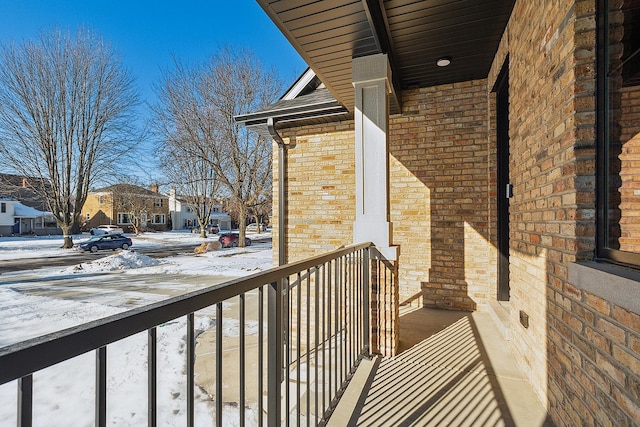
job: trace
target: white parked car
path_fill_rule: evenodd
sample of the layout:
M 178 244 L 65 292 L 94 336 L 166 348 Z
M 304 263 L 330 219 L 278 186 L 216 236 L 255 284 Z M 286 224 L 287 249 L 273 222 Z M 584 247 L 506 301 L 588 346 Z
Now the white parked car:
M 120 234 L 125 233 L 123 229 L 115 225 L 98 225 L 100 226 L 90 229 L 90 233 L 91 235 L 114 234 Z

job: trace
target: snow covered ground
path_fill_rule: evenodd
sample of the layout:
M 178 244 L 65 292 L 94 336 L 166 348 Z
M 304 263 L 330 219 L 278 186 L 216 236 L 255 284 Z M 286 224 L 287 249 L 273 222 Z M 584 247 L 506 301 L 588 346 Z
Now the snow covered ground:
M 132 236 L 134 242 L 133 251 L 122 251 L 96 261 L 63 268 L 47 268 L 0 275 L 0 347 L 31 337 L 125 311 L 129 306 L 134 291 L 137 305 L 155 302 L 167 295 L 192 290 L 174 281 L 164 289 L 158 278 L 184 276 L 219 276 L 224 278 L 239 277 L 272 268 L 271 242 L 257 243 L 247 248 L 225 249 L 199 255 L 189 252 L 178 256 L 157 260 L 138 253 L 135 249 L 192 243 L 194 248 L 204 241 L 214 241 L 216 236 L 203 239 L 192 233 L 166 232 Z M 34 374 L 34 425 L 53 426 L 86 426 L 94 424 L 94 353 L 76 358 Z M 146 425 L 146 354 L 146 334 L 141 334 L 108 346 L 108 424 L 120 426 Z M 180 319 L 158 328 L 159 365 L 159 425 L 185 425 L 185 321 Z M 60 249 L 62 238 L 55 237 L 0 238 L 0 260 L 69 255 L 73 251 Z M 0 385 L 0 427 L 16 425 L 17 388 L 15 383 Z M 212 425 L 214 406 L 210 398 L 196 389 L 196 425 Z M 215 325 L 213 310 L 206 310 L 196 315 L 197 331 L 204 331 Z M 225 425 L 234 425 L 237 421 L 237 408 L 225 406 Z M 95 285 L 99 282 L 108 283 L 116 280 L 128 284 L 126 291 Z M 239 333 L 231 321 L 224 331 L 224 337 L 235 337 Z M 66 282 L 74 283 L 72 298 L 61 284 Z M 255 424 L 256 414 L 250 410 L 247 425 Z M 76 243 L 90 236 L 85 235 L 74 238 Z M 100 292 L 109 293 L 108 298 L 100 298 Z M 86 299 L 80 291 L 87 286 Z M 232 310 L 232 304 L 225 304 L 225 310 Z M 3 365 L 0 369 L 11 369 Z

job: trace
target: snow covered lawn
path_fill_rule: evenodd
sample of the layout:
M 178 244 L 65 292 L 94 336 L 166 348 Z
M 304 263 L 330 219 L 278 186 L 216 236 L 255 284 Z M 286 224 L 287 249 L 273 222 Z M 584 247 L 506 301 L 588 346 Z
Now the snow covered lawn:
M 265 270 L 272 267 L 271 243 L 260 243 L 247 248 L 227 249 L 199 255 L 191 254 L 156 260 L 135 252 L 137 248 L 189 243 L 197 246 L 204 240 L 192 233 L 151 233 L 134 237 L 133 251 L 123 251 L 93 262 L 64 268 L 48 268 L 0 275 L 0 348 L 22 339 L 69 327 L 126 310 L 131 296 L 130 292 L 120 292 L 104 287 L 104 292 L 110 292 L 108 299 L 57 296 L 66 281 L 72 283 L 74 292 L 83 286 L 91 286 L 90 293 L 100 292 L 101 287 L 95 285 L 98 280 L 108 282 L 110 277 L 135 287 L 138 304 L 154 302 L 167 295 L 153 291 L 158 284 L 140 282 L 140 278 L 161 278 L 168 275 L 200 275 L 239 277 Z M 34 374 L 34 425 L 55 426 L 88 426 L 94 423 L 95 354 L 89 353 Z M 147 409 L 146 334 L 140 334 L 108 346 L 108 424 L 122 426 L 146 425 Z M 159 425 L 184 425 L 186 408 L 185 365 L 185 319 L 179 319 L 158 327 L 159 395 Z M 59 249 L 61 238 L 0 238 L 0 260 L 62 255 L 70 251 Z M 16 425 L 17 388 L 15 383 L 0 385 L 0 427 Z M 196 388 L 196 425 L 212 425 L 214 406 L 210 398 Z M 209 329 L 215 322 L 213 309 L 196 313 L 196 327 L 199 332 Z M 233 337 L 238 333 L 232 322 L 228 322 L 223 335 Z M 225 412 L 230 411 L 227 421 L 237 420 L 237 408 L 225 407 Z M 250 411 L 247 425 L 254 424 L 257 413 Z M 180 292 L 175 283 L 171 292 Z M 225 310 L 231 310 L 231 306 L 225 303 Z M 215 235 L 205 241 L 215 240 Z M 38 294 L 32 292 L 37 286 Z M 0 369 L 11 369 L 3 365 Z
M 64 256 L 73 254 L 74 252 L 60 248 L 63 242 L 62 236 L 36 236 L 34 237 L 0 237 L 0 260 L 4 260 L 39 257 Z M 173 231 L 169 232 L 160 232 L 144 233 L 140 235 L 125 234 L 133 240 L 133 249 L 156 248 L 166 246 L 185 245 L 192 244 L 196 247 L 203 242 L 209 242 L 217 240 L 219 236 L 215 234 L 209 234 L 206 239 L 199 238 L 199 234 L 183 231 Z M 79 235 L 73 235 L 74 245 L 84 241 L 92 237 L 87 233 Z M 270 237 L 270 233 L 247 233 L 247 237 L 252 238 Z

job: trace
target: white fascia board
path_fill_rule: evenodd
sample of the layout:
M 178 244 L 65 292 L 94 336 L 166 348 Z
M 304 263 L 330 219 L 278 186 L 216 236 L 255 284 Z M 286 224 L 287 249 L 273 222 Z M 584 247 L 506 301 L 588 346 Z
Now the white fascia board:
M 309 67 L 307 70 L 294 84 L 284 95 L 281 99 L 286 100 L 291 100 L 296 98 L 300 93 L 313 79 L 316 75 L 314 71 Z

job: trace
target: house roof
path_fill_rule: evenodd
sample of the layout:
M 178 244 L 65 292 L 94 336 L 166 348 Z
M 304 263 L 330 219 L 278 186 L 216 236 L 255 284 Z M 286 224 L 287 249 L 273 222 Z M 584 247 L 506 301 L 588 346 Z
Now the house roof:
M 32 218 L 44 216 L 51 216 L 51 213 L 41 211 L 36 209 L 22 204 L 17 201 L 14 205 L 14 217 Z
M 131 194 L 144 195 L 149 196 L 153 196 L 159 198 L 167 198 L 169 197 L 158 192 L 155 192 L 143 187 L 135 185 L 129 184 L 115 184 L 110 186 L 105 187 L 88 192 L 91 193 L 110 193 Z
M 279 127 L 310 125 L 328 121 L 342 119 L 349 116 L 349 111 L 337 101 L 311 69 L 307 69 L 285 93 L 278 101 L 259 111 L 234 117 L 237 123 L 240 123 L 264 136 L 270 136 L 267 120 L 270 118 L 277 122 Z
M 352 84 L 352 58 L 382 53 L 389 56 L 395 92 L 415 87 L 424 87 L 482 78 L 487 76 L 503 33 L 516 0 L 388 0 L 382 1 L 368 0 L 256 0 L 313 70 L 336 100 L 350 111 L 353 111 L 355 96 Z M 401 99 L 392 98 L 391 113 L 400 113 Z M 451 65 L 439 68 L 435 62 L 442 57 L 451 57 Z
M 50 187 L 49 180 L 43 178 L 18 175 L 4 174 L 0 173 L 0 197 L 6 197 L 18 200 L 23 204 L 41 210 L 49 210 L 48 202 L 35 189 L 41 186 Z
M 257 112 L 235 117 L 236 122 L 241 123 L 263 135 L 268 136 L 270 135 L 268 130 L 267 119 L 271 118 L 278 123 L 280 127 L 294 124 L 297 126 L 315 124 L 331 120 L 337 120 L 349 116 L 349 112 L 337 101 L 325 87 L 320 86 L 303 95 L 289 99 L 285 99 L 284 97 L 275 103 Z

